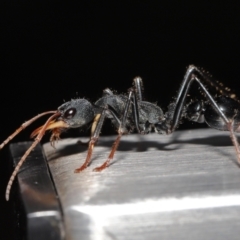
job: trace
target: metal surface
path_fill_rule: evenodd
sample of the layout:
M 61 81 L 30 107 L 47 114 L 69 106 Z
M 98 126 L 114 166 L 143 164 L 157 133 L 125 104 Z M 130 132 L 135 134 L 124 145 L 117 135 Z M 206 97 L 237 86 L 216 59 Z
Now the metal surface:
M 88 169 L 78 174 L 74 174 L 74 169 L 80 166 L 85 160 L 87 147 L 79 145 L 76 139 L 66 139 L 59 142 L 54 150 L 49 144 L 43 145 L 64 212 L 67 239 L 120 239 L 128 240 L 155 239 L 182 239 L 186 240 L 201 239 L 239 239 L 240 231 L 240 169 L 236 162 L 236 156 L 228 132 L 221 132 L 209 129 L 192 131 L 180 131 L 168 136 L 152 134 L 146 136 L 132 135 L 123 137 L 113 163 L 109 168 L 100 173 L 92 172 L 93 168 L 101 164 L 107 157 L 115 137 L 101 137 L 94 151 L 92 164 Z
M 22 201 L 23 208 L 19 213 L 21 219 L 25 219 L 26 225 L 19 223 L 23 229 L 21 230 L 27 235 L 25 237 L 29 240 L 59 240 L 64 238 L 64 234 L 61 210 L 48 169 L 45 158 L 43 154 L 42 148 L 39 144 L 31 153 L 22 167 L 17 177 L 19 185 L 20 194 L 13 196 L 11 193 L 10 198 L 14 198 L 14 201 Z M 25 152 L 30 146 L 32 142 L 20 142 L 22 143 L 10 144 L 10 154 L 15 166 Z M 19 209 L 15 210 L 19 211 Z

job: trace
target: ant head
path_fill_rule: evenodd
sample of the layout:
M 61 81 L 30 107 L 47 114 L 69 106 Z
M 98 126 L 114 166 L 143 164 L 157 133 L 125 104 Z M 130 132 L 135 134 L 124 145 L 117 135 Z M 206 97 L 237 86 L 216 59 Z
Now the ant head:
M 70 128 L 76 128 L 81 127 L 86 124 L 92 121 L 94 117 L 95 113 L 94 112 L 94 108 L 90 102 L 85 99 L 75 99 L 61 105 L 58 109 L 58 110 L 61 114 L 57 121 L 61 121 L 65 122 L 63 127 L 67 125 L 69 129 Z
M 74 99 L 72 100 L 67 102 L 58 107 L 57 114 L 58 112 L 58 118 L 50 122 L 47 126 L 45 130 L 50 130 L 66 128 L 76 128 L 81 127 L 90 122 L 94 119 L 95 114 L 93 105 L 88 101 L 85 99 Z M 31 135 L 31 138 L 35 137 L 40 131 L 41 130 L 43 126 L 41 126 L 33 131 Z

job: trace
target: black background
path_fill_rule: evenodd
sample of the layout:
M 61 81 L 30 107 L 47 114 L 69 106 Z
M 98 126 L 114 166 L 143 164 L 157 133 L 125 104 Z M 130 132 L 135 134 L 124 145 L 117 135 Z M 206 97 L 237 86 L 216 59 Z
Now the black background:
M 78 97 L 84 97 L 94 102 L 100 97 L 104 88 L 108 87 L 123 93 L 131 86 L 133 77 L 139 75 L 143 77 L 146 97 L 149 101 L 157 102 L 164 110 L 175 95 L 188 65 L 193 64 L 200 66 L 207 70 L 216 78 L 231 88 L 238 94 L 239 84 L 240 23 L 239 12 L 239 6 L 220 2 L 216 4 L 208 3 L 203 4 L 202 1 L 162 1 L 158 3 L 143 1 L 136 4 L 130 2 L 125 4 L 116 1 L 106 4 L 75 1 L 63 3 L 59 1 L 39 2 L 21 1 L 11 2 L 7 1 L 1 3 L 0 9 L 1 21 L 0 46 L 1 66 L 0 77 L 1 81 L 0 94 L 1 113 L 0 122 L 0 141 L 2 141 L 23 122 L 37 114 L 49 110 L 54 110 L 65 101 Z M 4 219 L 5 225 L 3 233 L 9 232 L 11 221 L 7 215 L 8 205 L 4 201 L 4 190 L 7 178 L 5 171 L 6 159 L 1 159 L 1 167 L 2 185 L 0 194 L 1 204 L 4 210 L 1 215 Z M 31 129 L 23 132 L 15 141 L 28 140 Z M 110 134 L 114 133 L 110 125 L 103 130 L 103 134 Z M 187 124 L 182 127 L 192 127 Z

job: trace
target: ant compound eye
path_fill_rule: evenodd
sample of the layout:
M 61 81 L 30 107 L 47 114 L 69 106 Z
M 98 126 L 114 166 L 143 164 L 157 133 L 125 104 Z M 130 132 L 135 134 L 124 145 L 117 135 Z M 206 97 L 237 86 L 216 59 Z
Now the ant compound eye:
M 76 113 L 76 108 L 71 108 L 69 109 L 65 112 L 63 117 L 66 119 L 70 119 L 73 118 Z

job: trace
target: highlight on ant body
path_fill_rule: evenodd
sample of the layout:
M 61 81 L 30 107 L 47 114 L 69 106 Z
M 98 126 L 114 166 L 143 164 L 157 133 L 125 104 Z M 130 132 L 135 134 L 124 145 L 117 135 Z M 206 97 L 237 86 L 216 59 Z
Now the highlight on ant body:
M 109 89 L 104 89 L 102 97 L 93 104 L 85 99 L 75 99 L 63 104 L 55 111 L 50 111 L 40 114 L 24 123 L 0 145 L 0 149 L 2 148 L 19 133 L 37 119 L 48 114 L 52 114 L 48 119 L 44 125 L 36 129 L 31 135 L 35 140 L 19 161 L 12 174 L 8 183 L 6 191 L 6 200 L 8 200 L 12 184 L 21 166 L 30 153 L 41 140 L 47 130 L 51 130 L 52 134 L 50 138 L 50 143 L 54 146 L 55 141 L 59 139 L 62 131 L 69 128 L 81 128 L 86 125 L 91 125 L 91 135 L 88 148 L 87 156 L 84 163 L 80 167 L 75 170 L 75 173 L 81 172 L 90 165 L 92 153 L 101 131 L 105 118 L 110 119 L 113 125 L 117 130 L 118 134 L 116 139 L 113 144 L 107 159 L 102 165 L 92 170 L 98 172 L 107 168 L 112 160 L 120 142 L 122 135 L 135 131 L 141 134 L 147 134 L 153 131 L 159 134 L 172 134 L 181 123 L 183 119 L 200 123 L 206 123 L 212 128 L 222 131 L 229 131 L 231 139 L 236 151 L 238 163 L 240 164 L 240 154 L 239 145 L 235 133 L 240 131 L 240 104 L 235 95 L 230 92 L 228 88 L 224 88 L 222 84 L 214 81 L 203 71 L 191 64 L 187 69 L 176 98 L 168 105 L 168 111 L 164 113 L 161 108 L 157 105 L 143 99 L 143 83 L 140 77 L 134 78 L 133 85 L 129 90 L 127 94 L 115 94 Z M 197 83 L 201 93 L 199 98 L 193 98 L 188 101 L 188 96 L 190 93 L 190 87 L 193 82 Z M 216 90 L 217 94 L 213 96 L 206 87 L 212 87 Z

